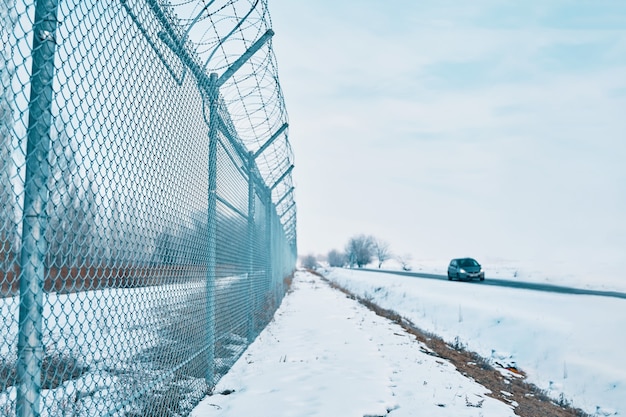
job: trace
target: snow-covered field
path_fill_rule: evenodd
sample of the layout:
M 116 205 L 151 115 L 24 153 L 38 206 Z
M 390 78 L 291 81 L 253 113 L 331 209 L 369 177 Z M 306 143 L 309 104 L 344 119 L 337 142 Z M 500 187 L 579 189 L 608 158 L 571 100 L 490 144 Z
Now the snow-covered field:
M 606 415 L 621 415 L 626 413 L 626 369 L 622 355 L 626 340 L 626 299 L 582 295 L 567 295 L 480 285 L 479 283 L 453 282 L 415 278 L 354 270 L 334 269 L 327 272 L 329 279 L 384 308 L 391 309 L 410 320 L 421 329 L 435 333 L 449 342 L 458 342 L 486 358 L 503 363 L 513 363 L 527 373 L 529 381 L 544 389 L 554 398 L 563 398 L 591 414 Z
M 448 362 L 426 354 L 422 345 L 396 325 L 374 314 L 311 274 L 299 272 L 294 281 L 293 292 L 288 295 L 270 324 L 218 384 L 216 393 L 234 390 L 230 395 L 216 395 L 206 398 L 193 412 L 193 416 L 378 416 L 513 416 L 513 407 L 486 396 L 487 389 L 460 375 Z M 384 308 L 394 310 L 422 329 L 439 335 L 449 342 L 463 345 L 495 363 L 514 364 L 527 373 L 528 379 L 556 399 L 565 400 L 595 416 L 626 415 L 626 369 L 620 356 L 626 340 L 626 299 L 583 295 L 569 295 L 487 286 L 478 283 L 452 282 L 346 269 L 322 270 L 329 279 Z M 120 402 L 122 393 L 112 388 L 122 386 L 118 374 L 111 374 L 104 365 L 113 358 L 117 365 L 156 343 L 160 327 L 155 315 L 137 312 L 172 310 L 169 305 L 187 305 L 182 294 L 188 294 L 191 289 L 173 286 L 166 291 L 151 289 L 129 289 L 61 295 L 49 293 L 46 306 L 82 306 L 80 310 L 45 310 L 48 339 L 45 344 L 78 357 L 90 365 L 89 371 L 58 390 L 44 390 L 45 415 L 52 415 L 63 408 L 65 396 L 90 391 L 82 400 L 81 413 L 97 415 L 97 410 L 110 409 Z M 15 345 L 16 323 L 10 320 L 2 331 L 3 344 L 0 354 L 7 355 Z M 17 317 L 14 299 L 4 299 L 0 305 L 4 317 Z M 0 393 L 0 405 L 15 401 L 15 388 Z M 118 318 L 126 315 L 136 316 L 138 320 L 134 326 L 122 325 Z M 88 348 L 98 341 L 106 341 L 106 354 L 100 349 Z M 128 342 L 123 351 L 116 350 L 120 339 Z M 84 335 L 85 341 L 69 337 L 74 334 Z M 192 288 L 201 294 L 203 286 Z M 619 289 L 608 286 L 591 288 Z
M 311 274 L 298 271 L 293 283 L 293 292 L 286 296 L 274 319 L 217 385 L 215 395 L 205 398 L 192 412 L 193 417 L 228 416 L 233 417 L 246 416 L 269 417 L 294 416 L 331 416 L 354 417 L 374 416 L 483 417 L 503 417 L 514 416 L 513 407 L 485 395 L 487 391 L 484 387 L 458 373 L 452 364 L 424 352 L 422 345 L 404 331 L 400 326 L 380 317 Z
M 207 398 L 193 411 L 192 416 L 349 416 L 478 416 L 489 417 L 514 415 L 514 408 L 485 396 L 485 389 L 462 376 L 448 363 L 425 354 L 417 341 L 398 326 L 378 317 L 338 291 L 332 290 L 312 275 L 300 272 L 294 281 L 294 291 L 286 297 L 275 318 L 217 386 L 216 393 L 234 391 L 228 395 L 215 395 Z M 595 416 L 625 415 L 626 411 L 626 372 L 621 353 L 626 340 L 626 300 L 584 295 L 568 295 L 484 286 L 478 283 L 452 282 L 343 269 L 323 271 L 329 279 L 385 308 L 395 310 L 424 330 L 434 332 L 450 342 L 460 343 L 494 362 L 516 365 L 528 374 L 528 379 L 556 399 L 565 400 Z

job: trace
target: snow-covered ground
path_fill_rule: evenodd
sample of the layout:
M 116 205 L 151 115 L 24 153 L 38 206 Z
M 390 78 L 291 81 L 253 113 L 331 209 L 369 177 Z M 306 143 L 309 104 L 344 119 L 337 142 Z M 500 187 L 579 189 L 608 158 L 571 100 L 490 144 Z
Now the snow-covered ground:
M 376 416 L 424 416 L 435 417 L 462 416 L 505 417 L 514 415 L 512 407 L 485 395 L 488 390 L 458 373 L 454 367 L 445 361 L 425 353 L 421 344 L 397 325 L 375 314 L 311 274 L 298 272 L 293 283 L 293 291 L 285 298 L 274 319 L 216 387 L 216 394 L 205 399 L 191 412 L 194 417 L 223 416 L 256 416 L 260 417 L 301 416 L 332 416 L 353 417 Z
M 294 291 L 286 297 L 274 320 L 216 387 L 216 393 L 234 390 L 230 395 L 217 394 L 206 398 L 193 412 L 192 416 L 320 416 L 335 415 L 350 416 L 381 415 L 400 416 L 514 416 L 512 407 L 485 396 L 486 389 L 465 378 L 447 363 L 424 353 L 418 342 L 399 327 L 377 316 L 312 275 L 300 272 L 294 281 Z M 528 379 L 555 398 L 561 398 L 597 417 L 626 414 L 626 372 L 621 353 L 626 341 L 626 300 L 584 295 L 568 295 L 484 286 L 474 283 L 440 281 L 353 270 L 335 269 L 324 272 L 329 279 L 385 308 L 394 310 L 424 330 L 438 334 L 448 341 L 459 343 L 489 359 L 505 364 L 513 363 L 528 374 Z
M 486 358 L 503 363 L 513 363 L 528 374 L 528 380 L 548 392 L 553 398 L 562 398 L 591 414 L 606 415 L 622 415 L 626 413 L 626 367 L 621 356 L 626 341 L 626 299 L 583 295 L 567 295 L 480 285 L 479 283 L 455 282 L 415 278 L 355 270 L 337 269 L 328 272 L 328 278 L 358 295 L 368 298 L 381 307 L 394 310 L 422 329 L 437 334 L 449 342 L 458 342 Z
M 170 284 L 157 287 L 111 288 L 65 294 L 45 293 L 43 297 L 43 340 L 46 355 L 62 358 L 77 358 L 77 364 L 84 368 L 78 375 L 51 389 L 42 389 L 42 417 L 62 415 L 103 415 L 106 410 L 117 416 L 130 409 L 122 406 L 132 394 L 143 393 L 134 405 L 138 407 L 148 398 L 152 387 L 164 374 L 148 361 L 142 363 L 136 359 L 141 353 L 160 348 L 167 343 L 171 346 L 171 339 L 165 339 L 161 334 L 168 323 L 183 323 L 189 328 L 188 317 L 177 315 L 176 307 L 192 305 L 193 297 L 204 296 L 204 282 L 189 282 L 182 284 Z M 6 358 L 16 357 L 19 329 L 17 320 L 19 308 L 19 297 L 0 298 L 0 310 L 5 320 L 5 326 L 0 327 L 0 365 L 5 363 Z M 11 386 L 0 392 L 0 416 L 12 416 L 17 398 L 17 387 Z M 188 377 L 189 399 L 202 397 L 202 379 Z M 61 372 L 69 373 L 69 369 L 59 365 Z M 190 337 L 183 341 L 187 345 L 193 342 Z M 225 285 L 218 281 L 216 288 Z
M 117 416 L 131 414 L 139 409 L 145 409 L 163 385 L 185 386 L 180 406 L 183 411 L 204 395 L 206 388 L 204 378 L 182 372 L 174 377 L 170 369 L 184 361 L 196 366 L 188 357 L 207 344 L 201 331 L 206 295 L 205 281 L 189 281 L 184 283 L 132 288 L 110 288 L 65 294 L 47 293 L 43 294 L 43 339 L 46 357 L 75 361 L 82 369 L 70 378 L 69 374 L 73 365 L 57 365 L 61 373 L 65 372 L 61 383 L 42 391 L 42 417 L 61 415 L 105 415 Z M 230 366 L 247 345 L 247 340 L 237 333 L 238 327 L 228 319 L 233 309 L 233 300 L 244 299 L 241 294 L 248 294 L 249 286 L 245 274 L 217 279 L 215 289 L 217 338 L 222 348 L 215 351 L 215 358 L 221 367 Z M 14 364 L 10 359 L 17 357 L 19 297 L 0 298 L 0 312 L 4 320 L 4 326 L 0 326 L 0 365 L 10 364 L 2 369 L 6 375 Z M 17 395 L 17 387 L 11 383 L 7 388 L 0 387 L 0 416 L 13 416 Z M 135 402 L 127 404 L 130 396 L 135 396 Z

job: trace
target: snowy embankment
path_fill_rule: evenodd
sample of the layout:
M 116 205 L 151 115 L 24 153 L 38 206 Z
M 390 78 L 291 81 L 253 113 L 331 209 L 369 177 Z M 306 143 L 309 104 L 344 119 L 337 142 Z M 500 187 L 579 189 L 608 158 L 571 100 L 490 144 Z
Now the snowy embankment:
M 567 401 L 591 414 L 598 415 L 623 415 L 626 411 L 626 371 L 621 352 L 626 342 L 626 300 L 614 298 L 583 295 L 566 295 L 480 285 L 479 283 L 449 282 L 343 269 L 333 269 L 325 272 L 327 278 L 361 297 L 368 299 L 383 308 L 392 310 L 411 321 L 422 330 L 434 333 L 451 343 L 460 344 L 495 363 L 514 364 L 528 374 L 528 380 L 547 392 L 551 397 Z
M 332 289 L 318 277 L 304 272 L 298 272 L 293 282 L 292 291 L 287 295 L 272 321 L 226 375 L 218 382 L 214 395 L 206 398 L 191 412 L 194 417 L 235 416 L 331 416 L 354 417 L 391 415 L 397 417 L 419 416 L 440 417 L 464 416 L 500 417 L 515 416 L 512 406 L 487 396 L 488 389 L 461 375 L 450 363 L 427 353 L 423 345 L 397 325 L 379 316 L 339 291 Z

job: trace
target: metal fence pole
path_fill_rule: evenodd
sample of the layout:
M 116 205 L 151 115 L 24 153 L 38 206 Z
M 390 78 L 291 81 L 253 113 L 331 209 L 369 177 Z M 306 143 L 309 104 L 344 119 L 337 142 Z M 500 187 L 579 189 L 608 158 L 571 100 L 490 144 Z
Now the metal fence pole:
M 257 278 L 254 275 L 254 267 L 255 245 L 254 239 L 255 231 L 255 200 L 256 194 L 253 174 L 254 176 L 255 163 L 254 154 L 250 151 L 248 161 L 248 221 L 247 230 L 248 258 L 247 262 L 248 274 L 248 297 L 249 301 L 248 324 L 248 341 L 251 342 L 253 340 L 255 331 L 254 318 L 256 306 L 253 288 L 253 280 Z
M 273 214 L 272 193 L 270 189 L 267 190 L 266 211 L 266 248 L 267 270 L 267 288 L 272 296 L 273 286 L 274 260 L 272 257 L 274 254 L 273 247 Z
M 207 369 L 205 374 L 205 378 L 208 385 L 212 387 L 214 382 L 215 330 L 215 296 L 217 228 L 217 152 L 219 119 L 218 108 L 219 90 L 217 84 L 217 73 L 211 73 L 209 80 L 209 107 L 210 111 L 209 128 L 209 150 L 208 173 L 209 177 L 208 194 L 208 248 L 206 293 L 207 331 Z
M 40 415 L 41 368 L 43 359 L 42 332 L 43 287 L 45 276 L 45 257 L 46 249 L 45 232 L 47 224 L 46 210 L 49 194 L 47 185 L 49 173 L 48 158 L 52 120 L 51 108 L 52 104 L 58 2 L 54 0 L 41 0 L 36 2 L 35 17 L 33 28 L 32 69 L 31 73 L 27 153 L 26 158 L 22 244 L 20 259 L 20 298 L 17 375 L 18 381 L 16 412 L 19 417 L 34 417 Z

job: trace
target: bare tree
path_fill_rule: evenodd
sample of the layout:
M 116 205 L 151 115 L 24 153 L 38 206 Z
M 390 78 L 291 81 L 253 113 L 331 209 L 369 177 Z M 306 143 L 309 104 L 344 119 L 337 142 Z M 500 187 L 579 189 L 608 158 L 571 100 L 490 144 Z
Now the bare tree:
M 349 265 L 361 268 L 371 262 L 374 252 L 374 245 L 375 239 L 371 236 L 359 235 L 354 237 L 350 238 L 346 247 L 346 255 Z
M 384 262 L 392 257 L 389 245 L 387 242 L 377 239 L 376 239 L 373 246 L 374 254 L 378 261 L 378 268 L 380 269 L 383 263 Z
M 80 165 L 77 159 L 79 144 L 76 138 L 69 137 L 67 133 L 61 127 L 53 140 L 49 156 L 50 168 L 50 177 L 49 182 L 50 196 L 48 206 L 49 224 L 47 229 L 48 251 L 47 261 L 48 265 L 57 267 L 70 266 L 82 266 L 93 261 L 92 257 L 94 248 L 96 201 L 96 196 L 93 174 L 85 167 Z
M 396 256 L 396 260 L 400 263 L 401 266 L 404 271 L 409 271 L 411 270 L 410 261 L 412 260 L 412 256 L 409 254 L 403 254 L 405 255 L 400 255 Z
M 13 166 L 12 153 L 13 107 L 15 96 L 11 88 L 11 79 L 15 71 L 11 61 L 11 54 L 10 47 L 6 40 L 16 24 L 17 16 L 14 10 L 15 5 L 13 0 L 8 0 L 0 9 L 0 35 L 5 42 L 0 47 L 0 270 L 8 270 L 15 257 L 16 234 L 15 203 L 15 194 L 11 181 L 12 170 Z
M 15 231 L 15 219 L 14 210 L 15 194 L 12 188 L 11 179 L 11 170 L 12 166 L 11 155 L 11 137 L 9 128 L 11 121 L 11 116 L 9 110 L 9 105 L 4 101 L 3 94 L 0 90 L 0 270 L 9 269 L 9 264 L 14 255 Z M 4 77 L 4 72 L 0 76 Z
M 315 269 L 317 266 L 317 260 L 315 256 L 311 254 L 304 256 L 301 260 L 301 264 L 303 268 L 308 269 Z
M 342 267 L 346 265 L 346 254 L 342 253 L 335 249 L 333 249 L 328 253 L 327 257 L 328 263 L 330 267 Z
M 15 198 L 11 185 L 9 169 L 10 165 L 8 147 L 3 141 L 4 139 L 2 130 L 4 130 L 0 125 L 0 270 L 8 270 L 11 263 L 15 255 L 15 247 L 16 229 L 14 211 L 14 202 Z
M 197 265 L 205 262 L 208 249 L 208 219 L 206 211 L 199 210 L 191 213 L 191 219 L 192 223 L 191 227 L 184 227 L 182 235 L 182 239 L 184 250 L 182 254 L 184 256 L 180 263 L 187 264 L 193 264 Z
M 175 264 L 176 258 L 176 242 L 177 238 L 171 228 L 166 227 L 156 238 L 155 247 L 155 251 L 153 254 L 153 263 L 159 265 L 171 265 Z

